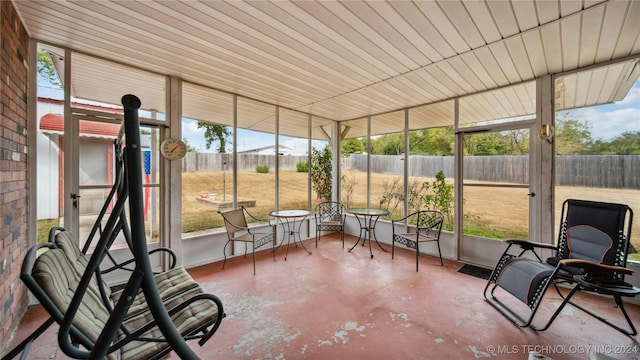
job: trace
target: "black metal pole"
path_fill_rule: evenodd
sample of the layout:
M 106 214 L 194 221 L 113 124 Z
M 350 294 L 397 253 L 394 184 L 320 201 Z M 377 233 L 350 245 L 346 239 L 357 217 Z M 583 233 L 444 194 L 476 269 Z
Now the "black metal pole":
M 150 310 L 162 333 L 173 349 L 181 359 L 199 359 L 177 330 L 165 308 L 154 281 L 153 271 L 149 260 L 144 219 L 144 199 L 142 185 L 142 172 L 138 110 L 141 105 L 140 99 L 134 95 L 126 95 L 121 98 L 124 109 L 124 120 L 126 139 L 126 171 L 129 188 L 129 201 L 132 244 L 131 250 L 134 256 L 136 264 L 136 270 L 143 272 L 142 287 Z

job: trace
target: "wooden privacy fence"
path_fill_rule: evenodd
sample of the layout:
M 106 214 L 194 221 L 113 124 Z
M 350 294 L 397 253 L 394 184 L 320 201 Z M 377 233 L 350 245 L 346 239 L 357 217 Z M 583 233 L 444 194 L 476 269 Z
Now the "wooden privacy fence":
M 573 155 L 573 156 L 556 156 L 556 184 L 563 186 L 578 186 L 604 188 L 640 189 L 640 155 Z M 529 158 L 525 156 L 473 156 L 465 158 L 464 169 L 465 180 L 527 184 L 529 177 Z M 409 157 L 409 176 L 434 178 L 437 172 L 443 171 L 446 178 L 454 178 L 454 156 L 413 156 Z M 223 162 L 227 163 L 226 170 L 231 170 L 231 154 L 196 153 L 191 151 L 182 161 L 183 172 L 210 171 L 223 171 Z M 371 172 L 403 175 L 405 156 L 371 155 Z M 267 165 L 272 172 L 275 168 L 275 155 L 238 154 L 238 171 L 256 170 L 256 166 Z M 362 171 L 367 171 L 367 155 L 352 155 L 341 159 L 341 168 Z M 280 168 L 284 170 L 295 170 L 297 162 L 309 160 L 306 156 L 283 155 L 280 159 Z
M 224 170 L 224 164 L 226 161 L 226 170 L 231 172 L 232 154 L 206 153 L 188 152 L 186 156 L 182 159 L 182 166 L 183 172 L 214 171 L 220 171 Z M 238 154 L 238 171 L 256 170 L 256 166 L 268 166 L 271 173 L 275 170 L 275 155 L 251 154 Z M 307 156 L 282 155 L 279 160 L 281 169 L 291 170 L 296 169 L 296 164 L 300 161 L 308 161 Z

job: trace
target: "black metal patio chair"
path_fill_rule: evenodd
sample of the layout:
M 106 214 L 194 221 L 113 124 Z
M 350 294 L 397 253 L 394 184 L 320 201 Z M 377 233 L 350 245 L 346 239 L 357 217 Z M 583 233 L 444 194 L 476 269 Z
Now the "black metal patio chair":
M 328 201 L 326 202 L 322 202 L 316 205 L 314 213 L 314 216 L 316 228 L 316 247 L 317 249 L 319 239 L 322 231 L 336 231 L 340 232 L 343 249 L 344 247 L 344 239 L 345 209 L 344 205 L 339 202 Z
M 440 212 L 432 210 L 421 210 L 412 213 L 401 219 L 392 221 L 392 260 L 394 257 L 396 242 L 416 251 L 416 271 L 418 271 L 418 260 L 420 253 L 420 244 L 428 242 L 436 242 L 441 266 L 443 266 L 441 251 L 439 240 L 444 219 L 444 215 Z

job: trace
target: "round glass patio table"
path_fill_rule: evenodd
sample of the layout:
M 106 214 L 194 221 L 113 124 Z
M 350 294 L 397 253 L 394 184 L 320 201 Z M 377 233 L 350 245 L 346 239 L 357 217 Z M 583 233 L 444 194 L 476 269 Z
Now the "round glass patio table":
M 292 239 L 295 246 L 297 247 L 296 240 L 296 234 L 298 238 L 298 241 L 305 250 L 311 255 L 312 253 L 304 245 L 300 237 L 300 230 L 304 219 L 312 213 L 306 210 L 279 210 L 270 212 L 270 216 L 276 218 L 281 225 L 283 230 L 283 237 L 281 243 L 274 251 L 275 253 L 284 244 L 285 236 L 287 240 L 287 245 L 284 259 L 287 260 L 289 245 Z M 300 219 L 298 226 L 296 227 L 296 219 Z
M 360 228 L 360 233 L 357 242 L 349 249 L 349 253 L 357 246 L 362 238 L 362 245 L 364 246 L 366 240 L 368 240 L 371 259 L 373 255 L 371 247 L 371 239 L 372 236 L 379 248 L 385 252 L 388 251 L 380 245 L 375 234 L 375 226 L 379 218 L 379 217 L 389 215 L 389 211 L 378 208 L 353 208 L 348 210 L 350 213 L 355 215 L 355 217 L 358 221 Z M 360 219 L 362 216 L 362 222 Z

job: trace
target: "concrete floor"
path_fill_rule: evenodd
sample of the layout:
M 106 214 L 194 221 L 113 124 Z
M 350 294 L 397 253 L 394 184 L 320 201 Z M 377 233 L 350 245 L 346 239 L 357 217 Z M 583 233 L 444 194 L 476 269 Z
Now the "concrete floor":
M 274 263 L 270 252 L 260 252 L 257 262 L 257 274 L 253 275 L 250 256 L 231 259 L 224 270 L 216 263 L 192 269 L 191 274 L 206 290 L 219 296 L 223 301 L 227 315 L 215 336 L 201 348 L 194 342 L 192 346 L 202 359 L 476 359 L 480 358 L 511 359 L 532 359 L 535 351 L 553 359 L 640 359 L 638 338 L 624 335 L 575 308 L 568 306 L 548 330 L 541 332 L 515 326 L 484 301 L 482 293 L 486 280 L 457 272 L 462 263 L 447 260 L 442 268 L 436 257 L 420 256 L 420 272 L 415 272 L 415 254 L 406 250 L 396 251 L 396 258 L 392 261 L 389 247 L 386 253 L 374 245 L 373 250 L 374 258 L 370 258 L 368 248 L 359 246 L 348 252 L 357 239 L 346 235 L 344 250 L 337 234 L 322 237 L 317 249 L 312 238 L 304 243 L 314 253 L 310 255 L 300 247 L 290 249 L 288 259 L 284 261 L 284 249 L 279 249 Z M 56 347 L 57 325 L 53 325 L 32 347 L 27 359 L 68 359 Z M 618 320 L 623 318 L 610 299 L 587 294 L 575 296 L 576 301 Z M 46 315 L 38 305 L 28 311 L 15 338 L 16 343 L 46 319 Z M 548 292 L 538 318 L 540 323 L 561 302 L 556 292 Z M 627 304 L 628 312 L 636 324 L 640 319 L 640 305 Z M 524 305 L 513 303 L 525 309 Z

